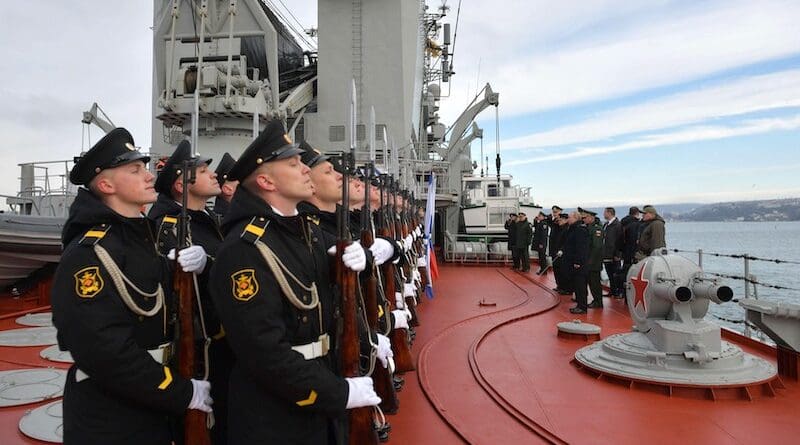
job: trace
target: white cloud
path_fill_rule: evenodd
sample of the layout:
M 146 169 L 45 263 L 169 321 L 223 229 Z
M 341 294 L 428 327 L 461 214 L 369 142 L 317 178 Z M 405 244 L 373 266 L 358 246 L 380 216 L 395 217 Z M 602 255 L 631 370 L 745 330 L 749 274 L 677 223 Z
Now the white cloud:
M 510 150 L 575 144 L 606 139 L 628 134 L 661 129 L 696 123 L 714 119 L 773 109 L 800 106 L 800 70 L 788 70 L 775 73 L 746 77 L 722 84 L 674 95 L 597 114 L 585 120 L 545 131 L 500 142 L 503 150 Z
M 442 104 L 443 121 L 452 121 L 468 101 L 463 86 L 469 83 L 474 84 L 477 60 L 481 57 L 481 78 L 489 81 L 500 94 L 500 112 L 506 116 L 556 108 L 624 96 L 658 87 L 683 83 L 726 70 L 800 53 L 800 26 L 800 2 L 786 0 L 753 2 L 741 1 L 719 1 L 688 8 L 675 8 L 672 13 L 653 17 L 646 14 L 642 19 L 598 24 L 567 40 L 542 48 L 526 34 L 528 27 L 508 26 L 487 36 L 480 28 L 464 29 L 460 33 L 475 33 L 470 43 L 460 42 L 474 60 L 468 64 L 463 55 L 457 67 L 459 73 L 453 86 L 451 98 Z M 525 44 L 533 50 L 519 55 L 505 46 L 519 47 Z M 532 9 L 521 6 L 512 16 L 524 15 Z M 485 10 L 471 7 L 470 14 L 482 15 Z M 499 4 L 489 9 L 503 9 Z
M 610 145 L 581 147 L 567 153 L 554 153 L 527 159 L 514 160 L 506 164 L 513 166 L 544 162 L 565 160 L 632 150 L 648 149 L 674 145 L 752 135 L 776 131 L 794 130 L 800 128 L 800 114 L 789 117 L 747 120 L 731 126 L 694 126 L 670 132 L 642 136 L 632 141 Z

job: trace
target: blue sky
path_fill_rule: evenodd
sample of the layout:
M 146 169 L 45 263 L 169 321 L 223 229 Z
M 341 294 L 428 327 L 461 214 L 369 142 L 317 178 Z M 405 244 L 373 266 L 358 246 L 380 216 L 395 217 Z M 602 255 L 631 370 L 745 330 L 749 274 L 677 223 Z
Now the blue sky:
M 800 2 L 792 1 L 668 1 L 638 2 L 609 0 L 577 2 L 499 1 L 490 8 L 464 3 L 482 11 L 471 16 L 462 11 L 455 66 L 464 92 L 450 99 L 467 103 L 475 93 L 476 86 L 488 82 L 500 93 L 500 148 L 504 173 L 512 173 L 518 183 L 533 187 L 534 198 L 543 205 L 618 205 L 642 203 L 708 202 L 800 196 L 800 25 Z M 496 133 L 494 109 L 487 109 L 477 121 L 484 130 L 484 149 L 493 170 Z M 470 48 L 466 55 L 458 51 L 459 44 Z M 478 142 L 473 144 L 473 158 L 478 158 Z M 459 111 L 447 108 L 444 114 L 457 115 Z
M 546 206 L 703 202 L 800 196 L 800 0 L 721 0 L 699 1 L 647 0 L 467 0 L 462 2 L 454 58 L 455 75 L 440 111 L 444 123 L 452 122 L 487 81 L 500 95 L 500 146 L 504 173 L 512 173 L 519 184 L 533 187 L 535 200 Z M 150 144 L 151 35 L 152 5 L 148 2 L 113 2 L 94 0 L 74 3 L 35 0 L 7 5 L 0 20 L 0 79 L 0 101 L 0 195 L 17 189 L 18 163 L 46 159 L 69 159 L 82 148 L 80 114 L 97 100 L 115 122 L 130 128 L 140 146 Z M 484 148 L 493 167 L 496 134 L 494 109 L 486 109 L 477 122 L 484 130 Z M 283 1 L 305 27 L 316 26 L 316 0 Z M 458 0 L 447 0 L 450 21 L 455 25 Z M 46 34 L 36 24 L 51 16 Z M 476 161 L 480 143 L 472 144 Z M 100 130 L 92 129 L 92 139 L 96 139 Z M 432 9 L 442 2 L 429 0 Z

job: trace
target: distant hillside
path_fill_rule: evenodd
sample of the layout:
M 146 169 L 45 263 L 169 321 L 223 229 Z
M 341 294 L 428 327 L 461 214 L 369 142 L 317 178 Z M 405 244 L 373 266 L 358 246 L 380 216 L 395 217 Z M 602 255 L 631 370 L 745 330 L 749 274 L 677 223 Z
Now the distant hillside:
M 666 219 L 685 221 L 800 221 L 800 198 L 791 198 L 789 199 L 729 202 L 701 205 L 687 211 L 672 211 L 665 205 L 664 210 L 658 209 Z
M 788 199 L 729 202 L 709 204 L 691 203 L 667 204 L 654 204 L 661 216 L 668 220 L 683 221 L 800 221 L 800 198 L 790 198 Z M 618 216 L 623 217 L 627 215 L 629 206 L 615 206 Z M 591 208 L 601 216 L 604 208 Z M 642 204 L 637 204 L 638 208 L 642 208 Z

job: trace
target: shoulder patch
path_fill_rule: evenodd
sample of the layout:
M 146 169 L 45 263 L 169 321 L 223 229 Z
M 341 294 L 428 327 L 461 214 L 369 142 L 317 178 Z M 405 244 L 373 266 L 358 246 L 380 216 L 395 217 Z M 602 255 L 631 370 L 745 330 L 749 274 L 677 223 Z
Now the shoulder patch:
M 255 276 L 255 269 L 243 269 L 236 272 L 231 275 L 232 285 L 232 294 L 236 300 L 243 301 L 248 301 L 259 291 L 259 286 Z
M 75 290 L 77 295 L 82 298 L 92 298 L 98 294 L 103 288 L 104 282 L 100 274 L 98 266 L 90 266 L 80 270 L 74 274 L 75 280 Z

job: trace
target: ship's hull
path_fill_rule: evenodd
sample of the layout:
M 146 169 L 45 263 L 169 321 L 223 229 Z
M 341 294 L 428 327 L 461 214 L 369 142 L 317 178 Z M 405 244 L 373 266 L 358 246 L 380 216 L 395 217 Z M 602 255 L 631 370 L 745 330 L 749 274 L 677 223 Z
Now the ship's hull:
M 61 243 L 61 232 L 65 219 L 59 218 L 9 214 L 1 214 L 0 219 L 0 290 L 18 281 L 27 277 L 32 273 L 50 263 L 57 263 L 60 258 L 62 248 Z

